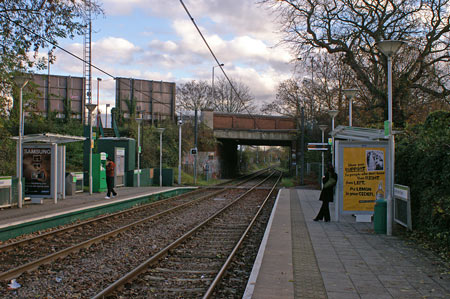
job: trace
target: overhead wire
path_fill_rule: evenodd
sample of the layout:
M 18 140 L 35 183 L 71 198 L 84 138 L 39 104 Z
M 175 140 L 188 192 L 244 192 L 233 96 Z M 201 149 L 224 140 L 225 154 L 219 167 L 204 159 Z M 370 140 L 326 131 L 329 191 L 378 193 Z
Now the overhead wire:
M 75 58 L 91 66 L 102 73 L 114 79 L 114 80 L 121 79 L 128 79 L 121 77 L 115 77 L 115 76 L 87 61 L 75 54 L 67 50 L 43 36 L 24 26 L 11 19 L 10 17 L 2 14 L 0 14 L 0 17 L 4 18 L 13 23 L 17 26 L 30 33 L 36 36 L 50 44 L 55 48 L 57 48 Z M 158 104 L 164 105 L 170 108 L 171 106 L 170 104 L 159 101 L 155 99 L 149 94 L 143 91 L 136 90 L 136 92 L 144 95 L 149 97 L 152 101 Z M 120 82 L 131 88 L 131 85 L 125 81 Z
M 194 19 L 190 13 L 188 9 L 184 3 L 183 0 L 179 0 L 185 10 L 190 19 L 194 25 L 210 53 L 216 62 L 218 67 L 220 67 L 221 70 L 223 74 L 229 83 L 231 88 L 235 93 L 237 97 L 250 117 L 255 121 L 255 125 L 258 129 L 258 125 L 255 118 L 250 112 L 247 106 L 240 96 L 239 94 L 226 73 L 222 65 L 219 61 L 217 57 L 211 48 L 203 34 L 197 25 Z

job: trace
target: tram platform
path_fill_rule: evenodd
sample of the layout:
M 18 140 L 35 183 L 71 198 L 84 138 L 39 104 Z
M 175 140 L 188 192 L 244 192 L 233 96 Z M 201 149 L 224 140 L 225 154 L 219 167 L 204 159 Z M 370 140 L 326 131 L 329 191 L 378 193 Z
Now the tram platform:
M 373 223 L 357 223 L 352 215 L 343 216 L 340 222 L 335 222 L 332 214 L 331 222 L 313 221 L 319 210 L 321 203 L 318 199 L 321 191 L 302 189 L 280 189 L 276 203 L 243 298 L 263 299 L 268 298 L 340 298 L 344 299 L 359 298 L 450 298 L 450 269 L 432 253 L 396 236 L 376 235 L 373 230 Z M 330 204 L 330 210 L 334 212 L 334 204 Z
M 44 199 L 42 204 L 34 204 L 25 202 L 22 208 L 13 207 L 0 209 L 0 237 L 2 231 L 10 227 L 16 227 L 22 225 L 37 223 L 41 222 L 46 219 L 50 219 L 60 217 L 69 213 L 75 213 L 87 210 L 100 209 L 113 205 L 118 205 L 122 203 L 128 202 L 133 199 L 156 195 L 161 193 L 165 193 L 182 189 L 192 189 L 192 187 L 121 187 L 115 189 L 119 195 L 110 199 L 105 199 L 106 192 L 100 193 L 94 193 L 90 195 L 86 192 L 77 193 L 72 196 L 68 196 L 64 199 L 59 199 L 56 204 L 52 199 Z M 30 231 L 24 231 L 25 234 Z

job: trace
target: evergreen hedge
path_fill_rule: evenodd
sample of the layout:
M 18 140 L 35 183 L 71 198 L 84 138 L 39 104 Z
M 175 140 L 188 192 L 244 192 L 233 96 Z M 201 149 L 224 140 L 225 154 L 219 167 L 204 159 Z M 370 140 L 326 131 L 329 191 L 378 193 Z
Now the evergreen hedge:
M 407 129 L 397 140 L 396 149 L 396 183 L 409 186 L 411 190 L 411 196 L 413 228 L 424 235 L 444 252 L 450 252 L 450 111 L 438 111 L 429 115 L 424 123 Z

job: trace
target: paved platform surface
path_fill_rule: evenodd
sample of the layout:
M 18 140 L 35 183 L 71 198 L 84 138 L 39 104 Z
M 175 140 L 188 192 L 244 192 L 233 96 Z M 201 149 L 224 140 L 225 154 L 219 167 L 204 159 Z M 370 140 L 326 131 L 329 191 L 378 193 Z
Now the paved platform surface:
M 276 207 L 273 212 L 270 221 L 270 227 L 267 231 L 245 293 L 244 298 L 340 298 L 344 299 L 359 298 L 450 298 L 450 269 L 439 260 L 434 254 L 398 237 L 375 234 L 373 230 L 373 223 L 356 223 L 353 216 L 343 216 L 340 222 L 335 221 L 333 212 L 331 222 L 316 222 L 312 220 L 317 214 L 321 204 L 318 198 L 321 191 L 301 189 L 282 189 L 279 194 Z M 330 204 L 330 210 L 334 211 L 334 204 Z
M 43 204 L 33 204 L 26 202 L 21 209 L 16 207 L 0 209 L 0 228 L 7 226 L 21 223 L 44 217 L 48 217 L 59 214 L 80 209 L 84 209 L 100 205 L 104 205 L 112 202 L 129 199 L 129 198 L 139 196 L 139 197 L 170 190 L 177 189 L 174 187 L 121 187 L 115 189 L 119 196 L 111 199 L 105 199 L 106 193 L 94 193 L 90 196 L 88 192 L 77 193 L 72 196 L 68 196 L 64 199 L 59 200 L 55 205 L 53 199 L 45 199 Z

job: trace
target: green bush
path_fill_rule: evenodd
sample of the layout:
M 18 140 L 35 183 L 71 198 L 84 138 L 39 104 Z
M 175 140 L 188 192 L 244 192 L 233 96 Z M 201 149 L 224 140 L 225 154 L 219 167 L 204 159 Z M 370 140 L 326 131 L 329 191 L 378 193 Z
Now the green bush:
M 406 129 L 405 133 L 397 139 L 396 152 L 396 182 L 411 187 L 411 196 L 413 227 L 436 245 L 446 252 L 450 252 L 450 112 L 438 111 L 429 115 L 424 124 L 418 125 Z

